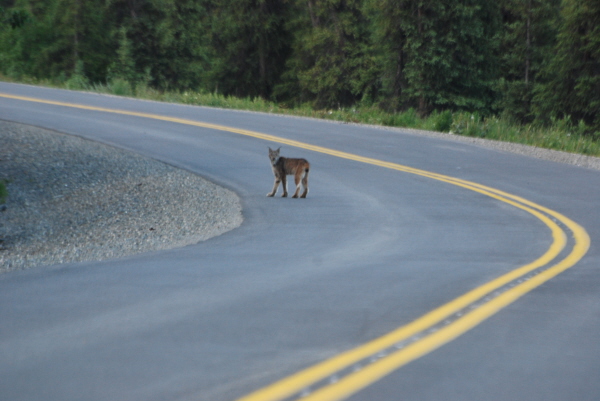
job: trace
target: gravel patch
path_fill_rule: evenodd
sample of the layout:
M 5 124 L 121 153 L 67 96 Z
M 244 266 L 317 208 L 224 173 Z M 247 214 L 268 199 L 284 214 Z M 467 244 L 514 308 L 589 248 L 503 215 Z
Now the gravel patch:
M 81 138 L 29 126 L 0 121 L 0 180 L 7 180 L 8 198 L 5 205 L 0 205 L 0 273 L 37 266 L 112 258 L 193 244 L 221 234 L 239 226 L 242 221 L 241 204 L 236 194 L 194 174 L 137 154 Z

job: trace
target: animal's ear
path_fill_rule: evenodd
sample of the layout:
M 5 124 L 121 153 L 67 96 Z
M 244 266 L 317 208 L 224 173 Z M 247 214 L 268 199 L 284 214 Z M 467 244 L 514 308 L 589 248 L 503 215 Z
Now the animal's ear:
M 281 148 L 280 146 L 277 150 L 279 152 Z

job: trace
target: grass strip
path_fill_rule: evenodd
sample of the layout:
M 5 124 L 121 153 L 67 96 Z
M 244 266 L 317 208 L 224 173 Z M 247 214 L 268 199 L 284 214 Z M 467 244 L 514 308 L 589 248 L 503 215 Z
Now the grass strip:
M 414 109 L 398 112 L 387 112 L 375 106 L 362 106 L 325 110 L 315 110 L 309 104 L 291 107 L 283 103 L 277 103 L 259 98 L 239 98 L 216 93 L 160 91 L 143 84 L 133 85 L 119 78 L 107 84 L 89 84 L 83 79 L 73 79 L 60 83 L 44 80 L 23 78 L 18 82 L 74 90 L 80 90 L 166 102 L 193 105 L 317 118 L 352 123 L 357 123 L 451 133 L 457 135 L 490 139 L 591 156 L 600 156 L 600 132 L 590 134 L 586 125 L 573 123 L 569 118 L 559 119 L 552 119 L 550 124 L 546 126 L 534 123 L 528 124 L 520 124 L 498 116 L 480 116 L 476 113 L 443 111 L 439 112 L 435 111 L 426 117 L 420 117 Z M 0 80 L 12 82 L 17 82 L 7 77 L 0 75 Z

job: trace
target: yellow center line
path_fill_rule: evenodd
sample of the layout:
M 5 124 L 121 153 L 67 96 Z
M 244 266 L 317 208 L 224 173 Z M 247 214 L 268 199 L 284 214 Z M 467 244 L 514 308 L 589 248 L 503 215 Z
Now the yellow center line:
M 444 327 L 392 354 L 308 395 L 302 400 L 321 401 L 342 400 L 413 360 L 425 355 L 469 330 L 530 291 L 574 265 L 586 254 L 590 244 L 590 239 L 585 229 L 561 214 L 518 196 L 483 185 L 452 177 L 310 144 L 253 131 L 161 115 L 97 107 L 0 93 L 0 97 L 31 102 L 166 121 L 233 133 L 304 149 L 346 159 L 421 176 L 458 186 L 498 200 L 523 210 L 537 218 L 551 230 L 552 243 L 547 251 L 535 261 L 515 269 L 435 309 L 412 322 L 376 339 L 317 364 L 239 399 L 238 401 L 276 401 L 289 397 L 318 382 L 368 357 L 376 354 L 435 325 L 490 293 L 543 266 L 550 264 L 567 245 L 567 234 L 553 219 L 570 229 L 575 243 L 567 256 L 542 272 L 504 292 Z

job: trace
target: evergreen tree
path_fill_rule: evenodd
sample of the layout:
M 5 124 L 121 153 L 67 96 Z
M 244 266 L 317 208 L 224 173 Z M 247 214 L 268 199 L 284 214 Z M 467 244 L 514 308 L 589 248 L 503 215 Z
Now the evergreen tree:
M 503 27 L 501 37 L 501 79 L 499 88 L 502 93 L 502 97 L 498 104 L 499 108 L 509 115 L 523 122 L 531 119 L 531 103 L 533 95 L 533 90 L 540 69 L 552 56 L 556 35 L 560 0 L 505 0 L 501 3 L 503 18 Z
M 138 80 L 138 75 L 136 71 L 135 62 L 132 53 L 132 45 L 130 40 L 127 36 L 127 29 L 123 26 L 118 31 L 118 43 L 117 54 L 109 69 L 107 77 L 109 81 L 116 79 L 122 79 L 132 84 Z
M 284 83 L 278 87 L 276 92 L 284 99 L 286 94 L 296 101 L 313 101 L 317 108 L 348 106 L 359 100 L 369 86 L 372 80 L 369 74 L 372 70 L 373 59 L 370 53 L 369 43 L 368 22 L 364 15 L 361 2 L 356 0 L 332 0 L 318 1 L 296 1 L 296 17 L 290 23 L 295 33 L 292 55 L 288 63 Z
M 48 62 L 45 56 L 46 50 L 53 42 L 55 38 L 48 30 L 45 21 L 46 8 L 50 8 L 53 4 L 44 4 L 40 1 L 18 1 L 5 11 L 6 24 L 0 32 L 0 68 L 3 73 L 18 78 L 25 76 L 47 77 L 51 74 L 48 68 Z M 10 23 L 11 14 L 21 14 L 29 16 L 22 23 Z
M 394 0 L 369 0 L 367 10 L 371 24 L 372 44 L 376 60 L 376 70 L 379 75 L 379 82 L 374 84 L 380 101 L 380 106 L 384 109 L 391 111 L 399 110 L 410 106 L 406 101 L 405 91 L 407 87 L 406 73 L 405 69 L 407 60 L 407 35 L 405 27 L 408 19 L 405 6 Z
M 595 130 L 600 131 L 600 3 L 596 0 L 563 0 L 561 10 L 562 23 L 560 27 L 554 56 L 551 61 L 543 71 L 543 77 L 546 83 L 539 88 L 534 99 L 538 118 L 545 121 L 552 116 L 563 118 L 571 118 L 573 123 L 583 122 Z
M 207 58 L 206 33 L 207 25 L 207 1 L 185 0 L 111 0 L 109 8 L 115 24 L 112 29 L 115 46 L 112 55 L 113 60 L 122 67 L 128 63 L 128 69 L 133 69 L 135 73 L 127 73 L 139 80 L 146 72 L 152 76 L 152 85 L 165 89 L 196 89 L 200 87 L 206 74 Z M 128 60 L 123 59 L 128 52 Z M 122 27 L 126 27 L 123 34 Z
M 420 114 L 424 115 L 435 109 L 445 109 L 489 112 L 495 97 L 493 87 L 497 79 L 497 48 L 496 35 L 499 24 L 499 13 L 496 3 L 485 0 L 454 0 L 443 2 L 432 0 L 388 0 L 370 3 L 378 10 L 378 20 L 382 23 L 379 33 L 383 47 L 388 49 L 383 71 L 391 87 L 384 91 L 396 99 L 392 102 L 405 107 L 409 105 L 416 107 Z
M 228 95 L 270 98 L 298 103 L 310 103 L 318 109 L 377 103 L 388 110 L 415 108 L 422 116 L 436 110 L 460 110 L 485 113 L 501 110 L 521 121 L 569 118 L 600 131 L 600 3 L 596 0 L 445 0 L 179 0 L 0 0 L 0 72 L 12 76 L 56 79 L 81 86 L 87 82 L 104 82 L 119 78 L 133 85 L 143 80 L 160 89 L 217 91 Z
M 108 56 L 109 40 L 105 35 L 106 15 L 103 0 L 18 0 L 13 7 L 12 12 L 20 10 L 29 16 L 26 22 L 1 37 L 0 44 L 2 52 L 3 71 L 16 76 L 29 75 L 41 78 L 48 78 L 72 74 L 83 69 L 93 79 L 104 78 L 109 60 Z
M 289 5 L 287 1 L 275 0 L 213 0 L 210 10 L 210 31 L 211 67 L 208 88 L 229 95 L 269 98 L 285 67 L 285 61 L 289 53 L 290 36 L 284 23 L 289 16 Z

